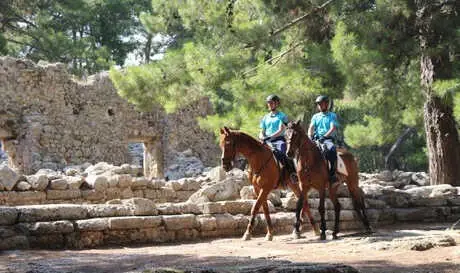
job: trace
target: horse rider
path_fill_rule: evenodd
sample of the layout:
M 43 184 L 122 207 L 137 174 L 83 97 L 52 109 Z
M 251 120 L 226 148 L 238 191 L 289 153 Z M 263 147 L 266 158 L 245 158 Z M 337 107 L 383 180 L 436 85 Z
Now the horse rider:
M 288 122 L 288 118 L 286 114 L 278 110 L 280 103 L 280 99 L 277 95 L 274 94 L 267 96 L 266 101 L 267 105 L 270 112 L 265 115 L 261 120 L 260 125 L 261 130 L 259 135 L 259 139 L 265 143 L 272 147 L 274 153 L 278 160 L 280 160 L 285 167 L 294 183 L 297 181 L 297 176 L 295 168 L 293 161 L 286 156 L 286 149 L 287 149 L 285 137 L 284 136 L 286 127 Z
M 335 113 L 329 110 L 329 99 L 326 95 L 321 95 L 316 98 L 315 102 L 319 111 L 318 113 L 314 114 L 311 120 L 310 125 L 308 129 L 308 135 L 310 139 L 318 141 L 321 145 L 325 151 L 324 151 L 326 159 L 330 162 L 330 166 L 331 166 L 329 171 L 330 181 L 331 184 L 337 182 L 336 172 L 337 158 L 337 152 L 335 144 L 338 124 L 337 117 Z

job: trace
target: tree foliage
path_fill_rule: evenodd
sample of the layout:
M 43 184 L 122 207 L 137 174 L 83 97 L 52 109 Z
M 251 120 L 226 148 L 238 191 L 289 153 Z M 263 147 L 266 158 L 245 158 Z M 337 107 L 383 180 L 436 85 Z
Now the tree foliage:
M 129 0 L 50 0 L 46 1 L 40 0 L 20 1 L 6 0 L 1 3 L 2 15 L 0 25 L 0 30 L 8 46 L 3 46 L 3 51 L 8 50 L 9 55 L 29 58 L 36 61 L 43 60 L 68 64 L 72 73 L 79 74 L 91 74 L 102 70 L 106 70 L 113 64 L 123 65 L 129 53 L 141 46 L 138 41 L 133 39 L 133 35 L 142 35 L 142 29 L 137 17 L 141 11 L 149 9 L 150 3 L 146 0 L 141 1 Z

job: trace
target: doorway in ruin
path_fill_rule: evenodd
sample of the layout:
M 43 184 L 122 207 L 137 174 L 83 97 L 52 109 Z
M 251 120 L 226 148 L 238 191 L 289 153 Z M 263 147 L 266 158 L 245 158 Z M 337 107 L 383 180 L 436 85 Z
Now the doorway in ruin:
M 0 164 L 8 163 L 8 154 L 4 148 L 2 144 L 3 142 L 3 140 L 0 140 Z
M 128 150 L 131 160 L 130 164 L 132 164 L 143 167 L 144 176 L 152 178 L 164 178 L 164 149 L 163 144 L 160 138 L 140 138 L 131 138 L 128 142 Z
M 129 164 L 142 167 L 144 162 L 144 144 L 141 142 L 130 142 L 132 143 L 128 143 L 128 151 L 130 159 L 130 160 Z

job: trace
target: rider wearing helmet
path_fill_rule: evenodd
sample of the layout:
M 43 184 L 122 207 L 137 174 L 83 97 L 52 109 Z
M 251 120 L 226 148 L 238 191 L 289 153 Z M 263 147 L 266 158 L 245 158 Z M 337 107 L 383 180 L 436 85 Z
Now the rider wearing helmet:
M 329 171 L 330 178 L 330 182 L 333 183 L 337 182 L 336 171 L 335 173 L 337 158 L 337 153 L 336 148 L 334 143 L 336 139 L 338 123 L 336 113 L 329 111 L 329 99 L 326 95 L 321 95 L 316 98 L 315 102 L 319 111 L 319 112 L 313 115 L 308 131 L 308 136 L 312 139 L 318 141 L 325 148 L 325 152 L 326 158 L 330 163 L 331 167 Z
M 259 138 L 265 143 L 271 146 L 274 152 L 277 157 L 284 165 L 291 176 L 292 180 L 296 180 L 296 174 L 294 165 L 292 160 L 288 159 L 286 155 L 286 141 L 284 135 L 287 123 L 288 123 L 288 118 L 286 114 L 278 110 L 278 106 L 280 105 L 280 99 L 277 95 L 274 94 L 267 96 L 266 101 L 267 105 L 270 112 L 263 117 L 260 123 L 260 130 Z
M 285 153 L 286 149 L 286 143 L 284 138 L 284 134 L 288 120 L 287 115 L 277 109 L 280 104 L 280 98 L 276 95 L 270 95 L 266 98 L 266 102 L 270 112 L 263 117 L 260 123 L 261 132 L 260 133 L 259 138 L 273 147 L 273 148 Z

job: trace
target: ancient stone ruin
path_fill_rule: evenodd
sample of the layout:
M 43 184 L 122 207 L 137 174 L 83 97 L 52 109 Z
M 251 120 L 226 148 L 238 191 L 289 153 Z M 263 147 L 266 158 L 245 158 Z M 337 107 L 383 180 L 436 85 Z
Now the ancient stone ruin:
M 119 97 L 106 72 L 89 77 L 85 82 L 74 80 L 62 64 L 35 64 L 31 61 L 14 59 L 9 57 L 0 57 L 0 138 L 4 150 L 8 156 L 8 165 L 20 173 L 30 174 L 42 169 L 61 169 L 65 166 L 88 163 L 107 162 L 118 165 L 129 162 L 128 143 L 144 143 L 144 174 L 148 177 L 163 177 L 168 151 L 191 149 L 204 162 L 209 164 L 216 161 L 219 155 L 219 151 L 213 135 L 200 130 L 195 117 L 206 115 L 212 111 L 208 101 L 204 99 L 192 107 L 183 109 L 176 114 L 168 115 L 159 107 L 148 112 L 139 111 L 125 100 Z
M 30 176 L 21 176 L 4 165 L 0 171 L 0 249 L 37 248 L 90 248 L 109 245 L 127 245 L 135 243 L 157 243 L 187 241 L 217 237 L 242 236 L 249 221 L 251 209 L 255 201 L 255 195 L 244 171 L 237 169 L 225 174 L 219 166 L 197 176 L 168 181 L 143 177 L 140 169 L 129 165 L 116 166 L 105 163 L 93 165 L 83 165 L 70 167 L 58 172 L 44 169 Z M 448 185 L 428 186 L 426 173 L 410 173 L 394 171 L 377 174 L 360 174 L 361 186 L 365 194 L 368 217 L 373 228 L 403 222 L 454 222 L 460 218 L 460 197 L 458 188 Z M 291 233 L 295 219 L 296 199 L 290 191 L 276 190 L 271 193 L 269 207 L 276 234 Z M 342 185 L 338 192 L 339 200 L 342 206 L 340 227 L 342 231 L 364 229 L 353 209 L 353 204 L 346 186 Z M 314 217 L 319 221 L 319 200 L 317 192 L 311 191 L 309 201 Z M 326 204 L 326 218 L 328 227 L 332 229 L 334 216 L 332 203 L 328 200 Z M 255 234 L 264 234 L 266 226 L 263 215 L 258 215 Z M 312 230 L 310 224 L 304 224 L 302 228 L 304 232 Z
M 254 191 L 247 178 L 247 172 L 237 169 L 225 174 L 221 167 L 205 168 L 216 164 L 220 153 L 212 135 L 199 129 L 195 119 L 212 111 L 206 98 L 194 104 L 193 108 L 185 108 L 173 115 L 166 114 L 160 108 L 145 112 L 139 111 L 119 97 L 106 74 L 98 74 L 83 82 L 74 81 L 61 64 L 35 64 L 29 61 L 0 57 L 0 140 L 8 158 L 8 164 L 0 164 L 0 250 L 27 248 L 83 248 L 140 243 L 150 244 L 242 235 L 248 223 L 255 196 Z M 360 174 L 360 185 L 365 195 L 368 215 L 373 227 L 400 222 L 454 222 L 460 218 L 460 201 L 459 188 L 448 185 L 430 186 L 426 173 L 388 172 L 376 174 Z M 296 199 L 290 191 L 274 190 L 270 195 L 270 210 L 276 234 L 291 232 L 295 217 Z M 363 228 L 353 209 L 353 203 L 346 187 L 342 185 L 338 192 L 339 200 L 342 206 L 340 230 L 358 230 Z M 128 143 L 144 143 L 144 166 L 129 165 Z M 314 216 L 318 221 L 318 193 L 311 191 L 309 201 Z M 255 234 L 263 234 L 266 227 L 263 216 L 257 216 Z M 326 205 L 326 220 L 329 227 L 334 223 L 332 205 L 329 200 Z M 308 231 L 312 228 L 306 223 L 302 231 Z M 161 179 L 166 173 L 169 179 Z

